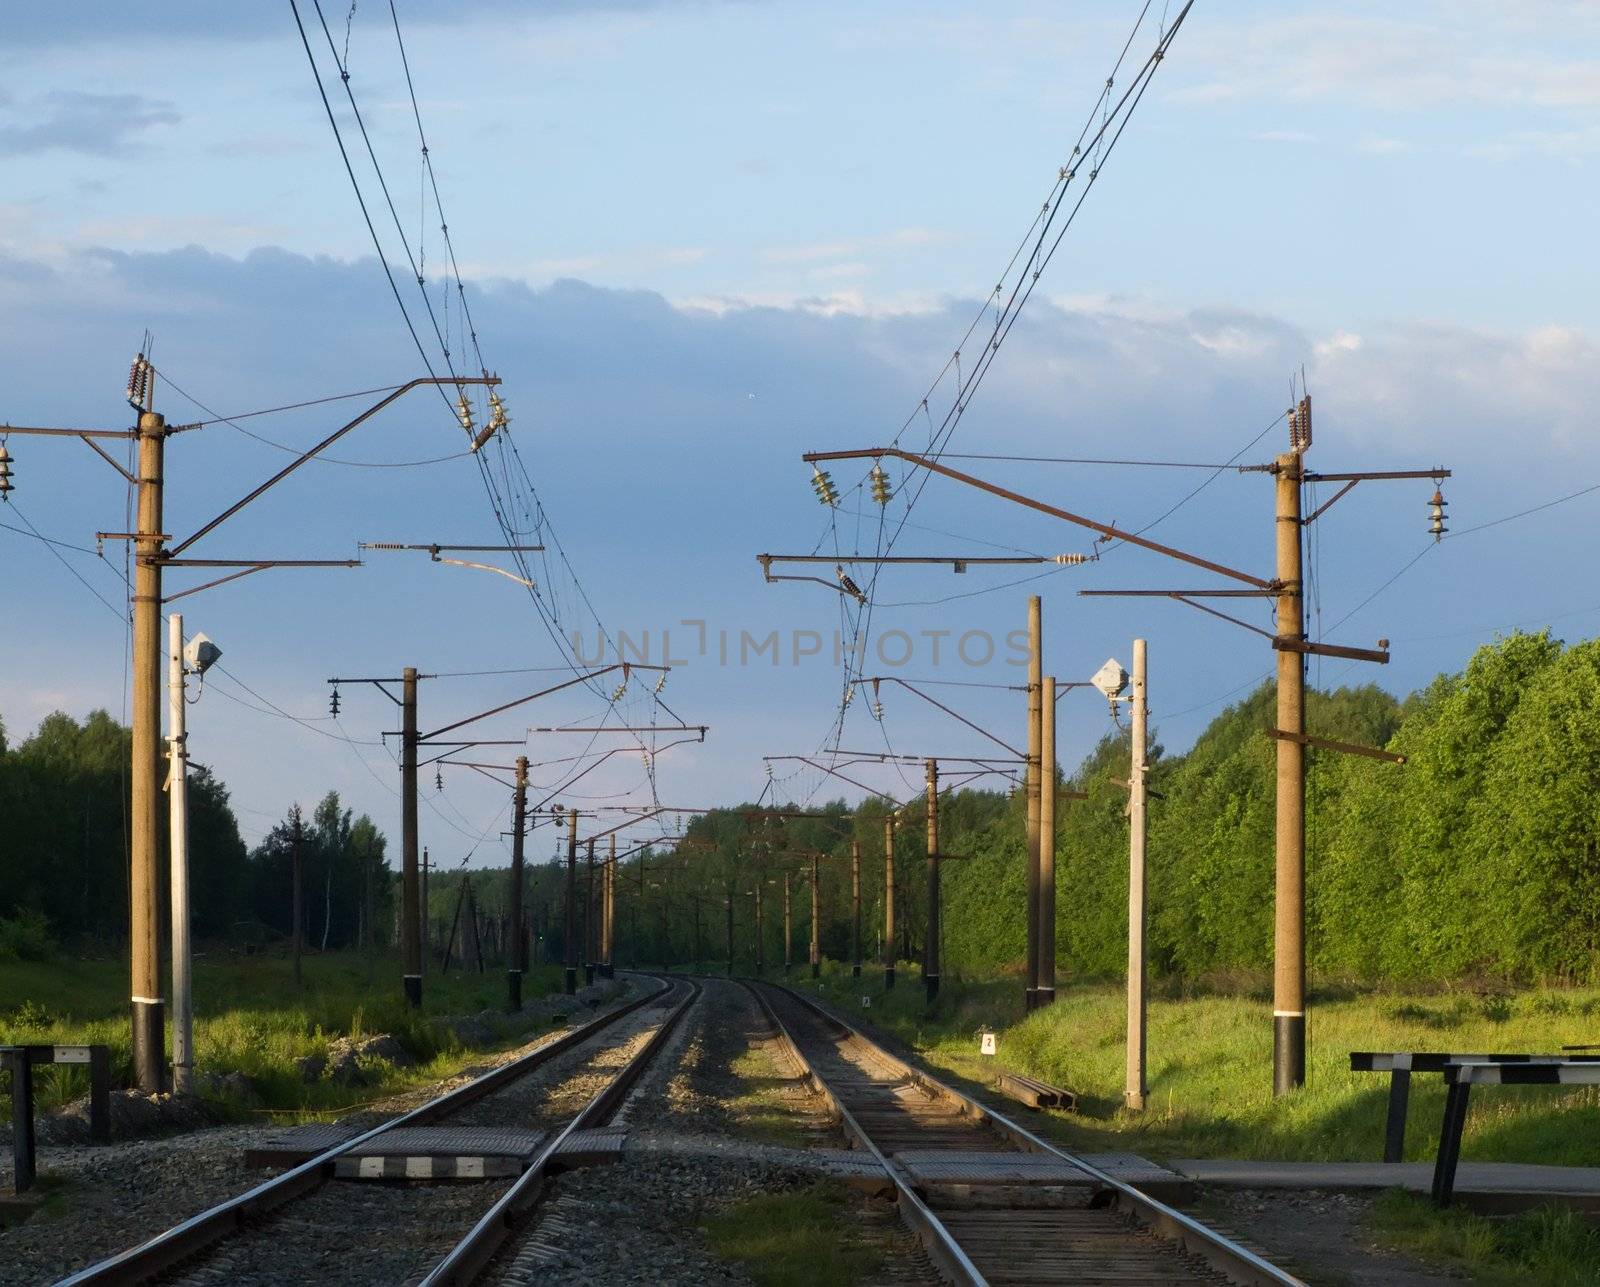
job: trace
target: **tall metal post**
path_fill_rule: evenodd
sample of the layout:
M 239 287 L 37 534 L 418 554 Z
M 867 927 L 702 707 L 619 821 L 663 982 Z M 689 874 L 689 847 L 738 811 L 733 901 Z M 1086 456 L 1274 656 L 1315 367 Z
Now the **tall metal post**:
M 931 1003 L 938 995 L 940 980 L 940 872 L 938 822 L 938 760 L 929 758 L 925 763 L 926 780 L 927 873 L 928 909 L 924 948 L 924 981 L 927 1001 Z
M 861 865 L 859 841 L 852 840 L 851 848 L 852 912 L 852 977 L 859 978 L 861 974 L 862 963 L 861 948 Z
M 1142 1111 L 1148 1094 L 1146 1068 L 1147 1000 L 1146 958 L 1147 834 L 1146 784 L 1148 745 L 1148 721 L 1146 640 L 1138 639 L 1133 642 L 1129 795 L 1130 839 L 1125 1107 Z
M 148 409 L 139 415 L 136 559 L 132 611 L 133 684 L 131 765 L 130 946 L 131 1048 L 134 1075 L 140 1090 L 157 1093 L 165 1087 L 165 1007 L 160 978 L 159 838 L 160 788 L 160 708 L 163 509 L 165 419 Z
M 735 957 L 734 948 L 734 929 L 733 888 L 731 882 L 725 897 L 726 927 L 727 976 L 731 978 L 734 972 Z
M 755 937 L 755 970 L 758 978 L 764 973 L 764 924 L 763 881 L 759 873 L 754 887 Z
M 1055 741 L 1056 679 L 1048 675 L 1042 680 L 1040 730 L 1041 772 L 1038 915 L 1038 973 L 1036 983 L 1036 1005 L 1043 1006 L 1054 1003 L 1056 987 L 1056 839 L 1057 771 Z
M 423 947 L 423 918 L 427 912 L 419 889 L 418 848 L 417 744 L 418 739 L 417 668 L 408 666 L 402 671 L 402 925 L 403 983 L 406 1000 L 412 1007 L 420 1007 L 422 999 Z
M 1277 651 L 1277 727 L 1281 734 L 1276 743 L 1275 925 L 1274 946 L 1274 1093 L 1280 1095 L 1302 1086 L 1305 1080 L 1304 817 L 1304 746 L 1297 739 L 1304 734 L 1304 657 L 1299 651 Z M 1277 597 L 1276 642 L 1304 643 L 1301 498 L 1302 457 L 1292 451 L 1276 458 L 1276 572 L 1282 587 Z
M 594 839 L 590 838 L 586 843 L 587 855 L 587 879 L 584 921 L 584 964 L 586 984 L 593 985 L 595 977 L 597 952 L 597 936 L 598 932 L 595 897 L 595 886 Z
M 702 897 L 698 894 L 690 892 L 690 901 L 693 911 L 693 934 L 692 953 L 693 969 L 698 970 L 703 959 L 702 952 L 703 937 L 702 932 Z
M 578 949 L 576 895 L 577 835 L 578 812 L 575 808 L 569 810 L 566 815 L 568 831 L 567 873 L 565 907 L 564 957 L 564 990 L 569 995 L 575 994 L 577 986 Z
M 812 978 L 819 978 L 821 957 L 820 948 L 820 921 L 819 858 L 814 854 L 811 858 L 809 877 L 811 911 L 810 922 L 809 961 Z
M 512 864 L 509 896 L 511 916 L 511 945 L 508 957 L 508 1008 L 514 1012 L 520 1011 L 522 1004 L 522 982 L 527 963 L 524 922 L 524 879 L 527 783 L 528 777 L 528 757 L 518 756 L 515 763 L 515 782 L 513 808 Z
M 185 676 L 183 652 L 183 618 L 178 613 L 168 617 L 169 790 L 170 910 L 172 955 L 173 1089 L 178 1095 L 191 1093 L 193 1082 L 190 910 L 188 870 L 188 817 Z
M 1029 648 L 1028 673 L 1026 795 L 1027 927 L 1027 959 L 1025 989 L 1025 1008 L 1031 1010 L 1037 1005 L 1040 980 L 1039 910 L 1041 898 L 1041 734 L 1042 700 L 1041 601 L 1039 596 L 1030 596 L 1028 602 L 1028 638 Z
M 786 976 L 792 968 L 792 918 L 791 873 L 786 870 L 783 875 L 784 966 Z
M 301 812 L 296 804 L 292 835 L 292 942 L 294 981 L 298 989 L 302 984 L 302 957 L 304 945 L 303 862 L 302 850 L 303 832 Z
M 895 968 L 897 952 L 895 914 L 894 828 L 895 820 L 892 814 L 885 817 L 884 825 L 885 901 L 885 916 L 883 950 L 884 980 L 886 989 L 893 989 L 895 981 Z

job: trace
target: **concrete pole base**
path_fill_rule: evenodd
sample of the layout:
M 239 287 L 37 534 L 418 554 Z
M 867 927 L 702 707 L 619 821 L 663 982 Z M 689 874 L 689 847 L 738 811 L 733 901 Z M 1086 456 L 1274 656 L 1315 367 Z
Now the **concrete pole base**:
M 891 966 L 884 969 L 884 985 L 886 990 L 892 990 L 895 985 L 896 970 Z
M 1276 1014 L 1274 1018 L 1274 1095 L 1282 1095 L 1305 1086 L 1305 1019 L 1303 1014 L 1292 1015 Z
M 938 995 L 940 984 L 940 976 L 936 974 L 924 975 L 924 981 L 926 996 L 926 1000 L 930 1003 L 934 1001 Z
M 513 1013 L 521 1011 L 522 1006 L 522 972 L 518 970 L 508 970 L 507 975 L 508 997 L 508 1010 Z
M 166 1090 L 165 1031 L 166 1007 L 164 1001 L 136 1001 L 132 1003 L 132 1048 L 133 1070 L 138 1088 L 151 1094 Z
M 403 988 L 406 1001 L 413 1008 L 420 1008 L 422 1001 L 422 979 L 420 975 L 404 975 L 403 980 Z

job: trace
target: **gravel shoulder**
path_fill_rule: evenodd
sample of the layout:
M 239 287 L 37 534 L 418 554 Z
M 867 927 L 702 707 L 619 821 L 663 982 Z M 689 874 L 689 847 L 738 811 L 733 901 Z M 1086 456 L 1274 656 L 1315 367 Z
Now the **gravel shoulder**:
M 280 1125 L 269 1123 L 215 1126 L 175 1134 L 103 1144 L 41 1144 L 39 1155 L 41 1205 L 28 1221 L 0 1230 L 0 1287 L 51 1282 L 153 1236 L 227 1198 L 245 1192 L 266 1178 L 264 1173 L 243 1167 L 244 1149 L 282 1130 Z M 355 1126 L 377 1125 L 487 1071 L 526 1054 L 561 1034 L 557 1029 L 506 1051 L 487 1055 L 448 1080 L 381 1101 L 340 1119 Z M 0 1149 L 0 1173 L 10 1175 L 11 1149 Z M 625 1001 L 625 993 L 598 1007 L 596 1015 Z
M 1465 1280 L 1419 1262 L 1384 1245 L 1381 1237 L 1373 1232 L 1370 1219 L 1375 1193 L 1268 1189 L 1252 1190 L 1215 1188 L 1187 1209 L 1317 1287 L 1456 1287 Z

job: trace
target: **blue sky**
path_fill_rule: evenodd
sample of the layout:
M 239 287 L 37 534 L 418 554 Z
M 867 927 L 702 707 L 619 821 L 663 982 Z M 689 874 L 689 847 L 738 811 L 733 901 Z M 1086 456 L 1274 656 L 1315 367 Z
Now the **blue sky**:
M 741 632 L 832 632 L 839 598 L 819 585 L 762 585 L 753 554 L 834 549 L 798 454 L 882 442 L 915 410 L 1047 193 L 1138 9 L 1123 2 L 1068 5 L 611 4 L 399 6 L 433 158 L 487 359 L 504 377 L 518 445 L 594 608 L 612 631 Z M 1600 142 L 1600 18 L 1579 3 L 1350 5 L 1207 5 L 1201 0 L 961 427 L 953 451 L 1226 461 L 1278 416 L 1303 365 L 1317 403 L 1316 468 L 1454 467 L 1446 492 L 1458 531 L 1600 482 L 1592 409 L 1600 390 L 1595 151 Z M 165 6 L 137 32 L 108 4 L 15 16 L 0 61 L 0 294 L 6 394 L 0 420 L 121 425 L 123 373 L 145 327 L 175 385 L 224 413 L 396 382 L 418 366 L 362 225 L 287 6 Z M 381 698 L 346 692 L 342 730 L 324 720 L 328 674 L 555 667 L 561 660 L 521 590 L 496 576 L 376 554 L 357 572 L 274 572 L 184 601 L 190 622 L 223 644 L 227 669 L 190 720 L 195 751 L 230 782 L 248 835 L 332 786 L 395 831 L 394 764 L 373 735 L 394 723 Z M 1425 546 L 1427 484 L 1364 484 L 1317 525 L 1320 620 L 1338 642 L 1395 641 L 1386 670 L 1325 662 L 1312 678 L 1413 689 L 1512 623 L 1591 635 L 1600 607 L 1587 552 L 1597 535 L 1593 497 L 1443 543 L 1336 629 Z M 1043 580 L 1050 667 L 1067 679 L 1149 637 L 1157 724 L 1180 747 L 1272 660 L 1256 637 L 1174 606 L 1076 598 L 1075 588 L 1189 584 L 1182 568 L 1126 550 Z M 358 540 L 497 540 L 475 468 L 461 460 L 405 470 L 314 464 L 211 539 L 210 553 L 342 558 Z M 816 748 L 839 700 L 829 657 L 721 666 L 714 645 L 672 675 L 665 697 L 712 738 L 659 760 L 660 797 L 697 806 L 753 796 L 765 783 L 758 756 Z M 15 737 L 53 708 L 123 707 L 122 625 L 38 541 L 1 529 L 9 590 L 0 714 Z M 906 676 L 1015 683 L 1015 670 L 931 664 L 924 630 L 1003 632 L 1022 623 L 1027 570 L 887 573 L 875 593 L 874 630 L 904 629 L 921 647 Z M 350 22 L 349 71 L 410 238 L 425 241 L 434 299 L 442 256 L 386 5 L 367 2 Z M 83 449 L 17 438 L 15 511 L 50 536 L 84 546 L 124 521 L 118 478 Z M 1151 522 L 1209 475 L 966 461 L 971 471 L 1107 520 Z M 1087 550 L 1080 533 L 942 483 L 917 503 L 905 553 Z M 1162 521 L 1153 535 L 1265 574 L 1271 549 L 1269 484 L 1228 473 Z M 173 440 L 170 515 L 187 532 L 288 458 L 220 424 Z M 458 770 L 423 813 L 425 837 L 442 854 L 498 860 L 498 787 Z M 439 403 L 416 399 L 350 436 L 340 458 L 393 463 L 457 449 Z M 845 745 L 971 754 L 961 728 L 886 691 L 882 729 L 856 704 Z M 539 672 L 437 680 L 424 693 L 441 722 L 543 685 Z M 1020 738 L 1021 698 L 999 690 L 946 690 L 969 715 Z M 244 423 L 282 444 L 307 444 L 336 421 L 324 408 Z M 620 796 L 644 783 L 638 755 L 612 757 L 570 795 Z M 1067 764 L 1107 728 L 1102 705 L 1062 705 Z M 600 703 L 574 696 L 492 731 L 596 716 Z M 109 563 L 59 552 L 113 604 L 122 588 Z M 587 618 L 560 576 L 544 589 L 569 626 Z M 314 727 L 257 711 L 251 690 Z M 583 749 L 534 738 L 536 760 Z M 342 54 L 346 10 L 324 4 Z M 198 414 L 166 388 L 170 420 Z M 1241 460 L 1281 449 L 1277 428 Z

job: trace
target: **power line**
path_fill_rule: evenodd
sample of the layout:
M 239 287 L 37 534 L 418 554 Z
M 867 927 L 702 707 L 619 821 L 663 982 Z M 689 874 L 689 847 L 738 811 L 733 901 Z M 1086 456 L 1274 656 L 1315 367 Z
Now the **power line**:
M 397 386 L 388 386 L 359 393 L 335 395 L 236 416 L 220 415 L 176 383 L 164 368 L 157 372 L 168 386 L 212 419 L 196 423 L 200 426 L 220 423 L 225 424 L 252 440 L 297 457 L 306 454 L 303 448 L 281 443 L 248 429 L 236 422 L 240 419 L 315 406 L 369 394 L 393 392 Z M 400 462 L 352 460 L 320 454 L 312 458 L 319 462 L 351 467 L 391 469 L 427 466 L 455 460 L 472 453 L 463 451 L 431 458 Z
M 1600 490 L 1600 484 L 1595 484 L 1558 498 L 1506 516 L 1449 533 L 1447 539 L 1455 538 L 1501 525 L 1551 508 Z
M 1213 470 L 1227 469 L 1233 462 L 1225 462 L 1221 464 L 1139 459 L 1091 458 L 1077 458 L 985 453 L 956 453 L 944 452 L 938 458 L 948 460 L 974 460 L 1008 462 L 1101 466 L 1126 466 Z

